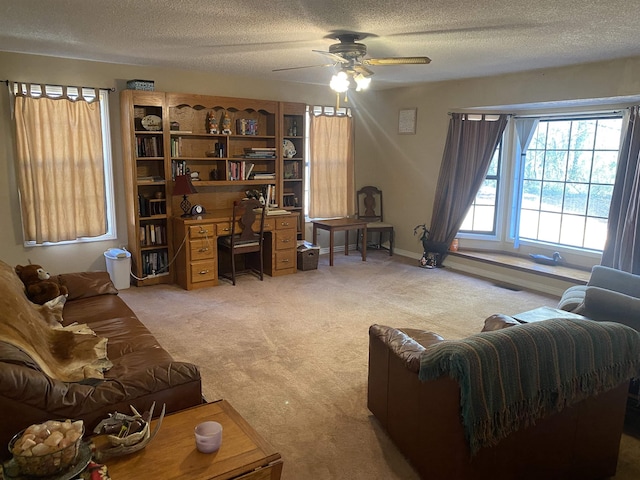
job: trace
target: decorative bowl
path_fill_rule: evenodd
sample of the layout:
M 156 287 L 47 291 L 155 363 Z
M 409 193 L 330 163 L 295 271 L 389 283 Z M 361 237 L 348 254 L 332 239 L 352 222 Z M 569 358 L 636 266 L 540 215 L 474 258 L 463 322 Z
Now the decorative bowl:
M 50 420 L 41 424 L 34 424 L 14 436 L 9 443 L 9 450 L 13 455 L 14 461 L 22 475 L 41 477 L 53 475 L 65 471 L 74 464 L 77 458 L 84 431 L 83 421 L 61 420 Z

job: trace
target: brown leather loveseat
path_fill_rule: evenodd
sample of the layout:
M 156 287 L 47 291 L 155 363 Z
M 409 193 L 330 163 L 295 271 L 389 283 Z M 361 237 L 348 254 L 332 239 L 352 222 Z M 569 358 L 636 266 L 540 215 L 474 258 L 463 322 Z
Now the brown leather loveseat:
M 372 325 L 369 331 L 368 407 L 397 447 L 414 466 L 422 478 L 445 480 L 597 479 L 615 475 L 629 380 L 640 366 L 640 338 L 635 330 L 612 322 L 570 321 L 551 320 L 506 328 L 514 323 L 493 318 L 489 330 L 461 340 L 447 341 L 432 332 Z M 618 357 L 609 365 L 603 363 L 603 370 L 574 378 L 573 398 L 566 390 L 532 397 L 547 402 L 547 407 L 537 419 L 528 415 L 533 411 L 504 378 L 514 373 L 519 387 L 542 386 L 538 392 L 545 390 L 545 380 L 558 365 L 574 366 L 598 358 L 608 357 L 611 349 L 600 345 L 614 345 L 616 349 L 628 350 L 624 362 Z M 516 422 L 501 435 L 491 437 L 503 426 L 501 417 L 505 414 Z M 516 401 L 496 413 L 488 407 L 498 405 L 510 394 Z M 489 437 L 487 442 L 473 448 L 470 439 L 479 432 Z M 542 334 L 551 342 L 541 346 L 535 345 Z M 478 409 L 472 416 L 466 402 L 474 402 Z M 566 344 L 560 344 L 552 337 L 563 337 L 566 332 Z M 608 378 L 603 372 L 618 371 L 618 376 Z M 483 419 L 481 409 L 494 412 Z M 538 347 L 540 362 L 531 354 Z M 472 367 L 473 374 L 469 379 L 464 372 Z M 486 359 L 498 361 L 495 365 L 485 363 Z M 615 340 L 611 344 L 608 335 Z
M 86 324 L 100 337 L 107 337 L 107 356 L 113 366 L 104 372 L 104 379 L 89 378 L 74 382 L 61 381 L 46 374 L 35 360 L 23 350 L 0 338 L 0 450 L 2 459 L 9 455 L 6 446 L 13 435 L 31 424 L 50 419 L 83 419 L 88 431 L 109 413 L 115 411 L 130 413 L 130 404 L 141 412 L 149 409 L 152 403 L 156 402 L 156 415 L 164 403 L 168 413 L 202 403 L 200 372 L 195 365 L 173 360 L 120 297 L 106 272 L 60 274 L 56 279 L 68 287 L 69 295 L 62 311 L 63 325 Z M 9 265 L 0 261 L 0 288 L 4 293 L 1 302 L 19 303 L 20 307 L 28 310 L 32 307 L 25 304 L 20 292 L 22 284 Z M 1 303 L 0 310 L 1 321 L 16 322 L 22 321 L 20 312 L 11 314 L 11 318 L 7 318 L 7 303 Z M 11 295 L 16 298 L 7 299 Z

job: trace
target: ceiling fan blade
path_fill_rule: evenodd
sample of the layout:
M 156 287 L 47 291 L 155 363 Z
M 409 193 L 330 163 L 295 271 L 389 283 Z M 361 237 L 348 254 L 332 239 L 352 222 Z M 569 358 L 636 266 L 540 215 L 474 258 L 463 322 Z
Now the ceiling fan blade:
M 428 64 L 432 61 L 427 57 L 387 57 L 385 58 L 375 58 L 363 59 L 362 62 L 363 65 L 379 66 L 394 65 L 421 64 Z
M 367 77 L 371 76 L 375 73 L 363 65 L 356 65 L 352 68 L 358 73 L 360 73 L 364 76 Z
M 310 68 L 325 67 L 330 67 L 335 66 L 335 62 L 330 64 L 316 65 L 304 66 L 294 67 L 282 68 L 271 70 L 274 71 L 272 72 L 293 70 Z
M 349 60 L 341 56 L 328 51 L 312 50 L 313 52 L 328 56 L 329 57 L 337 62 L 342 63 L 349 63 Z

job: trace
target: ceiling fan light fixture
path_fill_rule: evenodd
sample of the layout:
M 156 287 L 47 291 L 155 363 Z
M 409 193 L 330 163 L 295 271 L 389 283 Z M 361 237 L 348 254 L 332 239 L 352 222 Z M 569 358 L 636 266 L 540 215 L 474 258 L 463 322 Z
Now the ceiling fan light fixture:
M 350 82 L 348 74 L 344 71 L 341 70 L 336 74 L 332 76 L 330 83 L 330 88 L 336 92 L 340 93 L 345 92 L 348 90 Z
M 361 73 L 356 73 L 358 74 L 354 75 L 354 80 L 356 84 L 356 91 L 359 91 L 366 90 L 369 86 L 371 82 L 371 77 L 366 77 Z

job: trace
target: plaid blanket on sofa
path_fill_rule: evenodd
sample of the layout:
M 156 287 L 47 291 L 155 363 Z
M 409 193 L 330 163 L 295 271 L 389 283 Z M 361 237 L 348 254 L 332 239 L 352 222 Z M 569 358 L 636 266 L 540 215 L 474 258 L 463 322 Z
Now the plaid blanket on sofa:
M 558 411 L 589 396 L 604 392 L 635 376 L 640 372 L 640 332 L 618 323 L 583 320 L 552 319 L 495 331 L 480 333 L 458 341 L 446 341 L 428 348 L 422 354 L 419 375 L 420 380 L 425 381 L 448 375 L 459 382 L 461 393 L 461 409 L 462 421 L 472 455 L 482 447 L 494 445 L 510 433 L 531 424 L 549 412 Z

